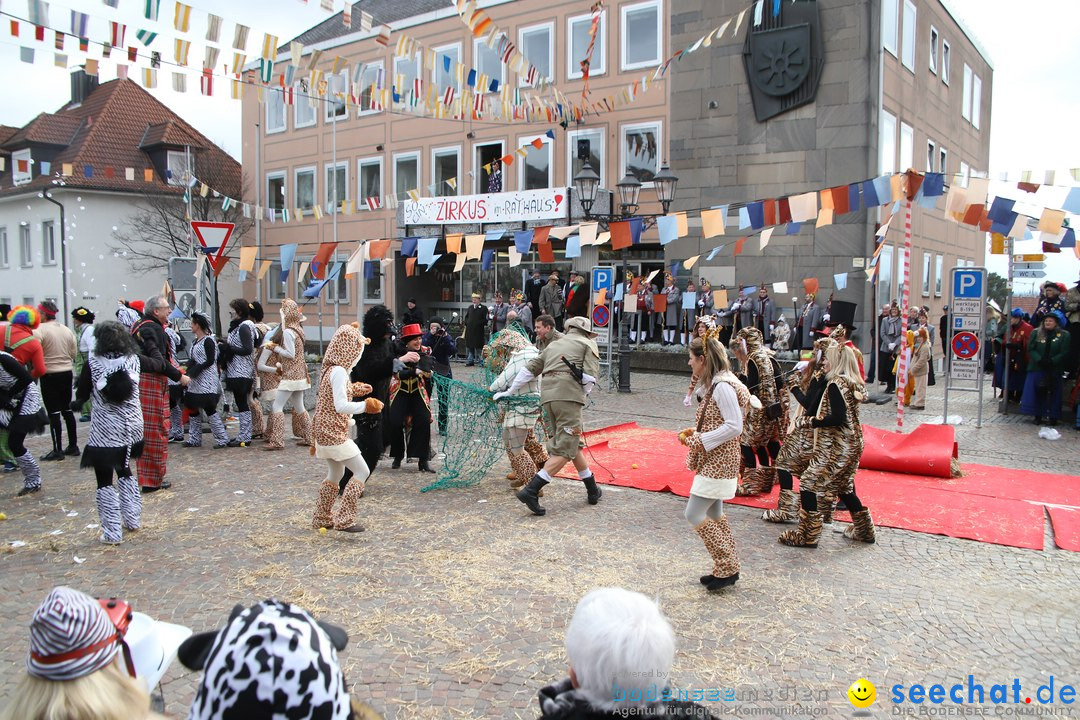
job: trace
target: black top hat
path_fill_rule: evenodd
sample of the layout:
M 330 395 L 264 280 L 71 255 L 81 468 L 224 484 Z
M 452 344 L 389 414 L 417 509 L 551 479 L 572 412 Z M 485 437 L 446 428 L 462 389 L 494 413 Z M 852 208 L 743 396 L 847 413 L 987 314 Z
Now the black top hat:
M 852 302 L 832 300 L 830 310 L 830 320 L 824 324 L 828 327 L 834 327 L 839 325 L 843 325 L 851 331 L 855 329 L 855 321 L 857 304 Z

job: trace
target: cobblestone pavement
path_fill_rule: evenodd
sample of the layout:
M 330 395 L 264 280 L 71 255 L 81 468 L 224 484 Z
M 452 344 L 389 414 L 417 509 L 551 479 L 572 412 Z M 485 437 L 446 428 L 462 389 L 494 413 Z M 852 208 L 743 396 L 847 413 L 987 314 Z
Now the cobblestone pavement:
M 725 594 L 707 595 L 696 580 L 710 565 L 700 541 L 682 518 L 683 498 L 608 487 L 600 506 L 588 506 L 580 484 L 557 480 L 545 498 L 548 516 L 532 518 L 506 489 L 502 462 L 479 487 L 421 494 L 417 472 L 379 466 L 360 505 L 366 533 L 318 535 L 307 527 L 323 465 L 302 447 L 271 454 L 256 449 L 193 450 L 169 446 L 172 490 L 145 497 L 144 528 L 117 547 L 101 546 L 96 540 L 93 479 L 72 460 L 45 464 L 45 490 L 29 499 L 13 500 L 19 481 L 13 473 L 0 478 L 1 579 L 0 698 L 7 697 L 23 671 L 29 615 L 52 586 L 65 583 L 94 594 L 123 596 L 151 616 L 202 630 L 221 624 L 232 605 L 274 596 L 298 603 L 349 630 L 351 641 L 341 658 L 355 692 L 392 718 L 534 718 L 536 689 L 567 674 L 562 635 L 577 600 L 591 588 L 618 584 L 658 598 L 677 631 L 679 645 L 671 683 L 678 688 L 736 688 L 738 700 L 710 705 L 715 712 L 799 717 L 784 694 L 794 691 L 818 715 L 850 716 L 846 688 L 861 676 L 878 686 L 877 716 L 890 715 L 889 686 L 965 682 L 969 673 L 985 686 L 1019 679 L 1030 693 L 1050 679 L 1075 686 L 1080 678 L 1080 612 L 1076 607 L 1080 554 L 1055 549 L 1050 535 L 1042 553 L 885 528 L 874 546 L 856 545 L 828 532 L 817 549 L 786 548 L 775 541 L 780 528 L 760 521 L 760 511 L 732 506 L 728 510 L 742 559 L 741 581 Z M 1075 473 L 1080 464 L 1080 441 L 1069 426 L 1060 442 L 1038 441 L 1034 426 L 987 412 L 982 430 L 968 425 L 975 403 L 968 398 L 949 410 L 965 418 L 958 431 L 963 461 Z M 586 418 L 590 428 L 633 420 L 650 427 L 683 428 L 691 412 L 681 404 L 687 376 L 637 374 L 632 395 L 596 392 Z M 175 664 L 166 675 L 164 690 L 169 715 L 183 717 L 198 678 Z M 863 419 L 881 427 L 895 421 L 895 406 L 868 407 Z M 931 388 L 928 407 L 940 409 L 940 388 Z M 32 450 L 45 453 L 44 438 L 34 438 Z M 1001 710 L 1047 710 L 1022 704 Z

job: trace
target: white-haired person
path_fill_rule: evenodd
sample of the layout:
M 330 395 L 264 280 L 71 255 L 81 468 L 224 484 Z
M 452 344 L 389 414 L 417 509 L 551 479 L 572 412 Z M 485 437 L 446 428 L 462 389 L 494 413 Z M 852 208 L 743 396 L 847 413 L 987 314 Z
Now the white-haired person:
M 143 720 L 161 718 L 150 710 L 150 700 L 142 681 L 133 677 L 133 666 L 128 663 L 129 654 L 124 643 L 124 631 L 116 626 L 98 600 L 76 590 L 61 586 L 54 589 L 36 610 L 30 624 L 30 647 L 26 663 L 26 673 L 0 713 L 0 720 Z
M 566 632 L 565 645 L 569 667 L 569 678 L 542 688 L 539 693 L 540 714 L 544 720 L 588 720 L 619 717 L 678 718 L 713 718 L 706 709 L 688 700 L 675 698 L 688 695 L 686 691 L 676 691 L 667 686 L 676 649 L 674 631 L 655 602 L 640 593 L 618 588 L 599 588 L 588 593 L 578 603 Z

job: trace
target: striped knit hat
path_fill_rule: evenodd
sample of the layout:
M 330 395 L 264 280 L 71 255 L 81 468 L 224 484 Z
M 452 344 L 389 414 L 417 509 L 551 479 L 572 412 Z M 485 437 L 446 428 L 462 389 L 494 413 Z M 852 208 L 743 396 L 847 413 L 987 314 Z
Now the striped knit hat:
M 41 678 L 56 681 L 71 680 L 86 676 L 108 665 L 120 649 L 121 635 L 97 600 L 81 592 L 62 586 L 55 587 L 35 612 L 30 625 L 31 644 L 27 662 L 28 674 Z

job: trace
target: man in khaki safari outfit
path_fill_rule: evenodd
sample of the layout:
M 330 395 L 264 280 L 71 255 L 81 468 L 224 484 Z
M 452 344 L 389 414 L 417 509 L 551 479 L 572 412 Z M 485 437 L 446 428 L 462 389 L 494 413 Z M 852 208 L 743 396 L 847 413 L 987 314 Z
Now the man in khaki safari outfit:
M 596 505 L 602 494 L 583 454 L 582 413 L 587 395 L 592 391 L 599 373 L 599 353 L 589 319 L 574 316 L 566 321 L 564 334 L 546 345 L 539 356 L 520 370 L 508 390 L 494 395 L 495 400 L 512 395 L 517 389 L 538 377 L 542 378 L 540 386 L 542 412 L 548 437 L 549 460 L 516 496 L 536 515 L 543 515 L 547 512 L 539 503 L 539 492 L 568 461 L 572 462 L 587 490 L 588 504 Z

